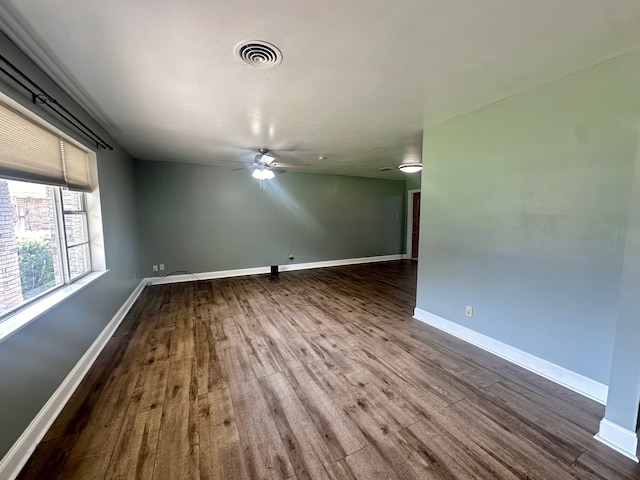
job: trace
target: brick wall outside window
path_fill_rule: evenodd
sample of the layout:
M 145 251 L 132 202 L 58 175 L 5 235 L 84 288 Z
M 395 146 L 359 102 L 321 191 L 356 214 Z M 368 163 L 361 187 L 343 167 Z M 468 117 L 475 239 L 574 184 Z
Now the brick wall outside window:
M 15 232 L 14 211 L 14 207 L 11 203 L 7 181 L 0 179 L 0 313 L 22 302 L 23 300 L 21 284 Z

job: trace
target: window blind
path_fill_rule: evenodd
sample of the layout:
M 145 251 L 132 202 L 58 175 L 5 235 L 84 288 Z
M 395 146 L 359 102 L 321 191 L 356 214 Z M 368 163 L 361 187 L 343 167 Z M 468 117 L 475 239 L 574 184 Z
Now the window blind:
M 61 149 L 67 187 L 72 190 L 91 191 L 88 167 L 88 160 L 86 151 L 83 150 L 68 142 L 61 140 Z
M 74 190 L 83 191 L 92 191 L 89 176 L 88 157 L 86 152 L 5 105 L 0 102 L 0 177 L 46 184 L 64 186 Z

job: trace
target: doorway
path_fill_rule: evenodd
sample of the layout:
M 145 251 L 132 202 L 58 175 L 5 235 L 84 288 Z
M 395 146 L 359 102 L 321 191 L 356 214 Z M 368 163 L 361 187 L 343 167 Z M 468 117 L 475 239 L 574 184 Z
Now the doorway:
M 420 214 L 421 190 L 408 190 L 407 227 L 407 247 L 406 245 L 407 258 L 418 260 L 419 251 L 419 230 Z

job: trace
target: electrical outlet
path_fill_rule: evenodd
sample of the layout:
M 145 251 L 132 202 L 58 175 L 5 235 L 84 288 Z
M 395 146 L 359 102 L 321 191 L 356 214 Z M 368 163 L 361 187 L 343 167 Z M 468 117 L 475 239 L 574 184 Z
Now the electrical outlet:
M 165 269 L 165 265 L 164 264 L 160 264 L 159 266 L 159 270 L 162 271 L 166 270 Z
M 158 272 L 158 265 L 153 265 L 152 269 L 154 273 L 155 272 Z
M 472 317 L 473 315 L 473 307 L 469 305 L 466 305 L 465 310 L 465 315 L 469 317 Z

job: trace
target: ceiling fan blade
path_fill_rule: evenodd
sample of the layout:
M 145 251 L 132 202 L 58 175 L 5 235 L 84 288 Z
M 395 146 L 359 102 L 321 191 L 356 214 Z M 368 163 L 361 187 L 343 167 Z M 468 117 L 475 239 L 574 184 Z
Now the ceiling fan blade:
M 271 167 L 270 170 L 277 174 L 280 174 L 287 173 L 287 170 L 284 169 L 279 167 Z
M 272 167 L 283 168 L 290 168 L 294 169 L 299 168 L 306 168 L 312 166 L 309 164 L 301 164 L 283 163 L 276 161 L 272 163 Z
M 288 150 L 274 150 L 273 152 L 276 157 L 276 162 L 294 166 L 310 166 L 310 162 L 317 160 L 319 155 L 318 154 L 307 150 L 297 149 L 290 149 Z
M 245 169 L 252 169 L 257 167 L 258 166 L 254 163 L 250 162 L 232 162 L 235 164 L 236 168 L 232 169 L 235 171 Z

